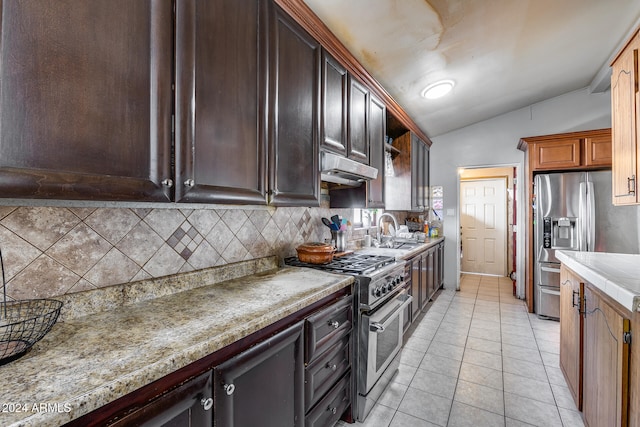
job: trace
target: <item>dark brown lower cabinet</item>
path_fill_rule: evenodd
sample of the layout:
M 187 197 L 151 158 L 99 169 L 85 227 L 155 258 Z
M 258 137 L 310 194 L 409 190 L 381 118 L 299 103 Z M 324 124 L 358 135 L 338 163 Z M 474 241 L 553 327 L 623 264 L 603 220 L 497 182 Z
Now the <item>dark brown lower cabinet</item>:
M 404 309 L 403 318 L 403 333 L 406 333 L 410 326 L 411 326 L 412 320 L 412 303 L 411 303 Z M 411 288 L 411 284 L 410 282 L 405 284 L 404 289 L 407 293 L 409 296 L 410 294 Z
M 424 309 L 430 297 L 430 287 L 428 270 L 429 266 L 429 251 L 424 251 L 420 256 L 421 260 L 420 277 L 420 290 L 419 303 L 420 309 Z
M 215 367 L 213 371 L 214 378 L 215 426 L 234 427 L 283 427 L 304 425 L 304 369 L 303 322 L 298 322 L 292 326 Z
M 417 255 L 409 261 L 411 264 L 411 293 L 410 293 L 413 297 L 413 302 L 411 303 L 412 309 L 412 318 L 416 318 L 421 308 L 420 290 L 421 278 L 421 266 L 422 264 L 420 255 Z
M 351 403 L 351 377 L 347 374 L 336 384 L 316 407 L 308 413 L 305 422 L 305 427 L 329 427 L 334 425 L 340 418 L 341 414 L 345 412 Z
M 213 401 L 212 396 L 212 382 L 211 373 L 207 372 L 175 389 L 165 394 L 156 400 L 110 425 L 112 427 L 128 427 L 132 426 L 149 427 L 208 427 L 212 426 L 213 417 L 212 412 Z

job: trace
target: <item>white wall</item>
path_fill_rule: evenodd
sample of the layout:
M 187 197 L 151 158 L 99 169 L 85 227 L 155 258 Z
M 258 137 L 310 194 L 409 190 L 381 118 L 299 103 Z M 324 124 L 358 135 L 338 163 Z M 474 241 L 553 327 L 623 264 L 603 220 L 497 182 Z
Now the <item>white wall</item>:
M 524 163 L 524 153 L 516 148 L 520 138 L 525 137 L 611 127 L 611 111 L 610 92 L 590 94 L 586 88 L 557 97 L 433 138 L 430 153 L 430 185 L 442 185 L 444 189 L 444 234 L 446 238 L 445 251 L 445 286 L 459 286 L 457 274 L 459 261 L 459 226 L 458 215 L 459 197 L 458 193 L 459 183 L 457 171 L 460 167 L 494 166 L 511 165 L 516 166 L 518 171 L 518 230 L 519 236 L 524 236 L 523 225 L 524 212 L 523 208 L 524 188 L 521 184 L 526 182 Z M 519 239 L 517 250 L 518 255 L 524 253 L 524 239 Z M 518 294 L 523 297 L 523 276 L 519 276 Z M 517 270 L 522 274 L 523 270 L 519 263 L 523 258 L 519 257 Z

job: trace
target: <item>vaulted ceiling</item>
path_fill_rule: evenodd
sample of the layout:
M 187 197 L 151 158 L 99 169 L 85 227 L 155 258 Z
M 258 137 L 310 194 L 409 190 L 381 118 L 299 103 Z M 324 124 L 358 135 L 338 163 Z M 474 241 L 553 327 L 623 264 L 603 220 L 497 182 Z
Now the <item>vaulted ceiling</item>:
M 428 136 L 433 137 L 553 97 L 590 86 L 593 91 L 607 90 L 609 78 L 609 61 L 631 32 L 640 22 L 640 1 L 636 0 L 303 0 L 366 68 L 388 91 Z M 453 79 L 456 85 L 448 96 L 435 100 L 427 100 L 420 95 L 426 86 L 440 79 Z

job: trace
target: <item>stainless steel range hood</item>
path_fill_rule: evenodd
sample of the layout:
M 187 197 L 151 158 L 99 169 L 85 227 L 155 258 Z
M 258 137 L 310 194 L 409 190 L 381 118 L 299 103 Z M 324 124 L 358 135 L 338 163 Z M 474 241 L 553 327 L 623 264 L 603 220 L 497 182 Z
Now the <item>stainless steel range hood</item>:
M 321 154 L 321 180 L 353 187 L 360 186 L 362 183 L 376 178 L 378 173 L 376 168 L 363 164 L 333 153 L 323 151 Z

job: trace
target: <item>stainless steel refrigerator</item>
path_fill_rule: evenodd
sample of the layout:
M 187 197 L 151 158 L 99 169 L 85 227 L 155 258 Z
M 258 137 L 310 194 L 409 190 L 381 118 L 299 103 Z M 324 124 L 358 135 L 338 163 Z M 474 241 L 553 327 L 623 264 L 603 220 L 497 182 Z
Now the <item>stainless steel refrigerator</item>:
M 611 171 L 598 171 L 594 172 L 574 172 L 542 174 L 536 176 L 534 182 L 534 296 L 535 310 L 539 317 L 559 319 L 560 263 L 555 255 L 555 250 L 567 250 L 624 253 L 640 253 L 639 215 L 640 207 L 631 206 L 615 207 L 611 202 Z

